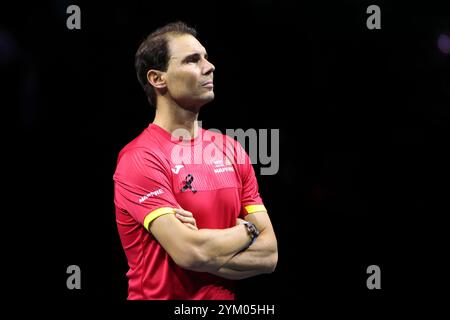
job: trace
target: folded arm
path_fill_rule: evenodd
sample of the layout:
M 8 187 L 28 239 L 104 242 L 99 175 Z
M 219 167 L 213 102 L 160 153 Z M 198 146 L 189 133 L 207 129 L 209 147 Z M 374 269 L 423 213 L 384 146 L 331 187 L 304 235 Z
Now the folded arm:
M 230 279 L 242 279 L 265 273 L 270 273 L 274 271 L 278 260 L 277 240 L 268 214 L 264 211 L 261 211 L 246 215 L 245 220 L 253 222 L 260 231 L 260 234 L 254 243 L 245 250 L 238 253 L 231 258 L 222 266 L 219 269 L 209 272 L 219 276 Z
M 197 230 L 188 227 L 173 214 L 165 214 L 152 221 L 149 226 L 149 230 L 175 262 L 178 265 L 186 269 L 203 272 L 214 272 L 218 270 L 228 261 L 238 253 L 247 247 L 251 239 L 244 225 L 237 225 L 231 228 L 225 229 L 203 229 Z

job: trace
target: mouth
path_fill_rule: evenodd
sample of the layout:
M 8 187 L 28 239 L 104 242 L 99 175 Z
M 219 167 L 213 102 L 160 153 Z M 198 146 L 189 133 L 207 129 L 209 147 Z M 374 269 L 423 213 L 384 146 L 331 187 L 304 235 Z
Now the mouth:
M 213 88 L 214 86 L 213 82 L 214 81 L 210 80 L 205 82 L 201 85 L 204 87 L 209 88 Z

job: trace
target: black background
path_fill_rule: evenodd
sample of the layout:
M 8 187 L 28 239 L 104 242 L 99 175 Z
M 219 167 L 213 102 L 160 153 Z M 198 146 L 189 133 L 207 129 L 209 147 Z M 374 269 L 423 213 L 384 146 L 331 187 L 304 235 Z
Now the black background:
M 142 131 L 153 119 L 154 111 L 147 103 L 134 71 L 134 54 L 141 41 L 151 31 L 167 22 L 182 20 L 196 27 L 201 41 L 215 66 L 216 100 L 203 108 L 200 115 L 204 128 L 280 129 L 280 170 L 275 176 L 258 176 L 260 192 L 269 211 L 279 241 L 279 263 L 275 273 L 240 281 L 237 296 L 241 300 L 277 302 L 285 310 L 307 302 L 326 303 L 340 301 L 351 309 L 363 305 L 372 308 L 405 300 L 410 302 L 432 296 L 445 287 L 447 267 L 444 237 L 447 231 L 443 221 L 448 212 L 448 144 L 450 112 L 450 56 L 438 50 L 437 39 L 441 33 L 450 35 L 450 12 L 444 1 L 416 3 L 394 1 L 318 1 L 286 2 L 253 0 L 234 2 L 190 1 L 114 1 L 110 2 L 62 1 L 4 6 L 1 13 L 2 58 L 1 65 L 3 141 L 5 166 L 3 172 L 6 189 L 4 220 L 6 280 L 11 281 L 11 297 L 19 299 L 43 299 L 50 302 L 118 302 L 126 299 L 126 262 L 115 227 L 112 177 L 119 150 Z M 82 290 L 69 291 L 66 287 L 66 268 L 74 263 L 82 269 Z M 382 290 L 369 291 L 366 286 L 366 268 L 373 264 L 380 266 Z M 81 30 L 68 30 L 66 9 L 72 3 L 81 7 Z M 368 30 L 366 9 L 372 3 L 381 7 L 381 30 Z

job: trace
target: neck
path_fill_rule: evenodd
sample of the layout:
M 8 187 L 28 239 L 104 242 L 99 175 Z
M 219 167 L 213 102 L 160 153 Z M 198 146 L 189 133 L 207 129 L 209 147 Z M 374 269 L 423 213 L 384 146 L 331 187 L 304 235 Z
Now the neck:
M 198 133 L 198 124 L 197 120 L 198 116 L 198 110 L 194 111 L 185 109 L 181 107 L 173 101 L 168 101 L 164 99 L 159 100 L 157 105 L 155 117 L 153 123 L 159 126 L 167 131 L 171 133 L 177 129 L 183 129 L 187 131 L 186 135 L 182 134 L 183 138 L 187 139 L 196 137 Z

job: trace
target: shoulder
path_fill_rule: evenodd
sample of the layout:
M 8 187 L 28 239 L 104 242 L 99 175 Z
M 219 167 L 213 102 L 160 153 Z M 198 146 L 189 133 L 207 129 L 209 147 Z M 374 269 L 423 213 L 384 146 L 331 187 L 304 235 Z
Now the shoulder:
M 138 172 L 142 173 L 147 172 L 151 168 L 155 168 L 161 171 L 165 171 L 165 167 L 169 165 L 164 152 L 158 143 L 155 139 L 147 135 L 142 134 L 136 138 L 125 146 L 119 153 L 116 167 L 115 176 L 123 174 L 128 174 L 131 172 Z

